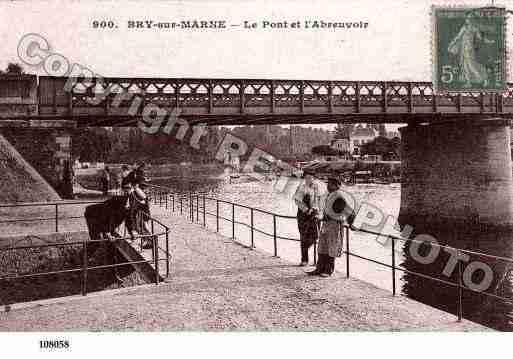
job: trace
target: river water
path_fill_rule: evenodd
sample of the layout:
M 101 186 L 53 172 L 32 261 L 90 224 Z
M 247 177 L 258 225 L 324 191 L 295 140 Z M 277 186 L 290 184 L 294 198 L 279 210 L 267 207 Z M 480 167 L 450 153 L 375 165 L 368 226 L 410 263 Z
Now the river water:
M 169 187 L 180 193 L 189 192 L 200 193 L 242 206 L 246 206 L 293 218 L 276 217 L 276 232 L 278 236 L 276 243 L 276 250 L 279 257 L 298 263 L 300 259 L 299 243 L 286 238 L 299 239 L 299 234 L 295 217 L 297 208 L 292 199 L 293 190 L 278 193 L 272 182 L 259 181 L 231 183 L 224 179 L 202 178 L 204 179 L 178 178 L 166 179 L 160 178 L 152 183 Z M 401 271 L 408 262 L 402 254 L 402 243 L 396 243 L 395 264 L 398 268 L 394 277 L 391 268 L 352 256 L 349 257 L 349 268 L 350 276 L 373 284 L 381 288 L 392 291 L 394 278 L 397 292 L 408 296 L 452 313 L 457 313 L 456 302 L 457 290 L 450 287 L 442 289 L 442 293 L 448 292 L 448 297 L 443 299 L 439 297 L 433 298 L 433 294 L 426 283 L 430 281 L 409 275 Z M 251 210 L 227 203 L 220 203 L 217 209 L 215 201 L 205 200 L 206 209 L 205 222 L 207 227 L 212 230 L 219 228 L 220 233 L 229 237 L 235 236 L 236 240 L 246 245 L 251 245 Z M 399 213 L 401 190 L 399 182 L 391 184 L 358 184 L 341 188 L 352 194 L 358 203 L 366 202 L 380 209 L 383 214 L 397 218 Z M 351 231 L 349 239 L 350 252 L 372 260 L 392 265 L 392 245 L 383 237 Z M 491 314 L 475 316 L 472 301 L 467 301 L 464 317 L 503 330 L 513 330 L 513 325 L 509 318 L 513 308 L 503 303 L 491 305 Z M 272 215 L 254 210 L 253 215 L 254 232 L 253 239 L 255 247 L 272 255 L 275 250 L 273 235 L 274 225 Z M 348 258 L 344 255 L 336 261 L 336 270 L 345 274 Z M 194 220 L 202 224 L 204 220 L 202 210 L 198 213 L 195 208 Z M 185 205 L 190 202 L 184 200 L 182 204 L 184 216 L 189 212 Z M 202 196 L 199 203 L 194 200 L 194 206 L 202 207 Z M 222 217 L 216 222 L 216 211 Z M 424 288 L 413 293 L 412 288 Z M 298 183 L 293 183 L 289 188 L 294 189 Z M 175 210 L 179 210 L 178 200 L 175 204 Z M 237 223 L 234 226 L 231 222 L 233 217 Z M 325 185 L 321 182 L 321 187 L 325 192 Z M 310 258 L 313 265 L 313 249 Z M 305 267 L 306 272 L 314 267 Z

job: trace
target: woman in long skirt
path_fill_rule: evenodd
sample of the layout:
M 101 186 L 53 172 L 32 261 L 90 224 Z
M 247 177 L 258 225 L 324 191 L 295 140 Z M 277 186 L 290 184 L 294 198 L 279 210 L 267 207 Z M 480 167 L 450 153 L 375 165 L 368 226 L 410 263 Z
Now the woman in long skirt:
M 345 212 L 346 204 L 339 190 L 340 186 L 340 181 L 336 178 L 330 178 L 328 181 L 328 194 L 323 212 L 323 216 L 322 221 L 317 251 L 318 251 L 318 259 L 316 269 L 307 273 L 310 275 L 319 275 L 323 277 L 330 277 L 334 271 L 335 265 L 335 258 L 341 257 L 343 249 L 343 226 L 346 222 Z
M 319 233 L 318 227 L 319 225 L 318 218 L 320 199 L 320 194 L 318 186 L 313 177 L 313 173 L 309 172 L 303 172 L 304 181 L 298 188 L 294 196 L 294 201 L 298 207 L 297 218 L 300 236 L 301 258 L 300 266 L 304 266 L 308 265 L 309 257 L 309 248 L 316 243 Z

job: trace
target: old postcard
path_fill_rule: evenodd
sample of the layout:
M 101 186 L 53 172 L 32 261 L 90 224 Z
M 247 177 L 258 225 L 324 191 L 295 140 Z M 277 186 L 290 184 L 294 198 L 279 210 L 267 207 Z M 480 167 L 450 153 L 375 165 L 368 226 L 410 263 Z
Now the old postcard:
M 440 333 L 513 331 L 513 180 L 510 119 L 513 115 L 513 89 L 510 85 L 511 18 L 513 1 L 435 1 L 307 0 L 55 1 L 0 1 L 0 319 L 1 345 L 33 354 L 102 353 L 138 357 L 149 354 L 190 355 L 270 355 L 277 344 L 280 355 L 337 355 L 340 342 L 345 355 L 380 356 L 389 337 L 380 336 L 372 346 L 363 336 L 347 337 L 347 332 L 431 332 L 439 343 L 450 340 Z M 454 349 L 480 353 L 468 343 L 446 342 Z M 408 342 L 396 337 L 416 352 L 427 343 Z M 245 335 L 249 333 L 273 332 L 267 337 Z

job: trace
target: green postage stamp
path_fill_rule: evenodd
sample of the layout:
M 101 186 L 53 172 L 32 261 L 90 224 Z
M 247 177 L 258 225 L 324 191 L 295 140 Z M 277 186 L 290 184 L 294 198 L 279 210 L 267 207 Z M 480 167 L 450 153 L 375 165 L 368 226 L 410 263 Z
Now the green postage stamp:
M 488 92 L 500 92 L 505 90 L 507 81 L 506 50 L 505 30 L 506 26 L 505 9 L 492 7 L 488 8 L 465 8 L 461 7 L 447 8 L 433 7 L 433 63 L 434 67 L 433 80 L 435 91 L 440 92 L 467 92 L 471 91 Z

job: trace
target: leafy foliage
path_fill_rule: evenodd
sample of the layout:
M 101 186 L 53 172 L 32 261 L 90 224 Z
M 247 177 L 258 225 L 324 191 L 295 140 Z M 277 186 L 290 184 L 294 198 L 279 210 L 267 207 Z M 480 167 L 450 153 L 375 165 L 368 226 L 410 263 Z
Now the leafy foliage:
M 22 65 L 18 63 L 9 62 L 7 66 L 5 71 L 0 70 L 0 74 L 24 74 L 24 71 Z
M 374 140 L 367 143 L 361 146 L 361 155 L 370 154 L 383 155 L 384 159 L 388 159 L 399 158 L 400 154 L 400 139 L 396 137 L 392 139 L 387 138 L 382 136 L 377 136 Z

